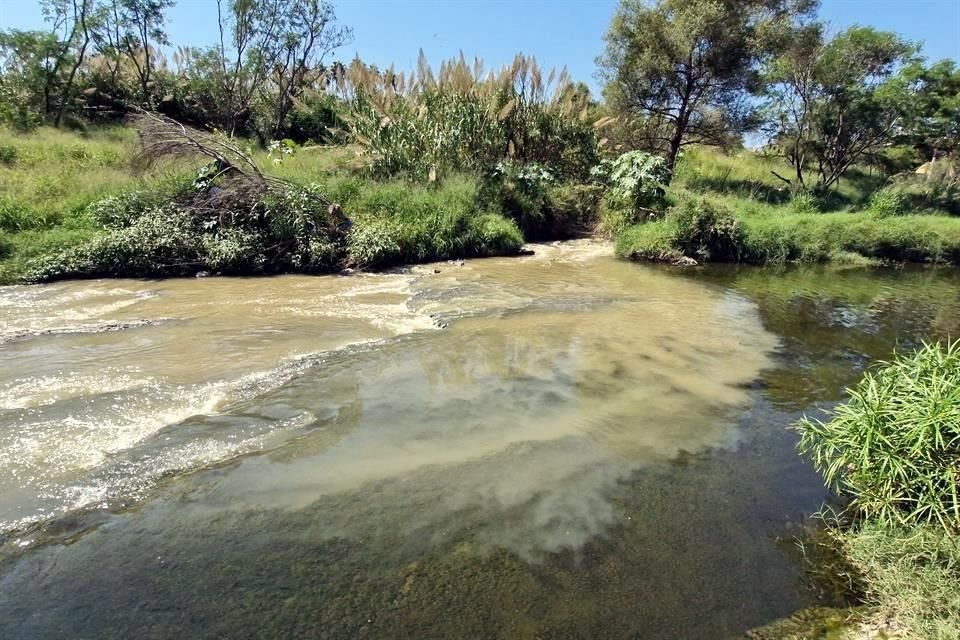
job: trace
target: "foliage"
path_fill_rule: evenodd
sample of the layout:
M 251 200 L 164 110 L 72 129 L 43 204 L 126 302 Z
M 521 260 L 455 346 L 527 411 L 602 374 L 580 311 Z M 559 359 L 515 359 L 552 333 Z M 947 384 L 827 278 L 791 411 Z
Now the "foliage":
M 788 49 L 768 65 L 767 76 L 770 114 L 767 125 L 772 147 L 791 163 L 793 178 L 780 177 L 797 190 L 813 189 L 821 193 L 832 187 L 854 163 L 879 153 L 893 140 L 904 124 L 903 108 L 912 101 L 912 85 L 896 72 L 911 60 L 918 48 L 893 33 L 883 32 L 867 27 L 854 26 L 828 40 L 824 38 L 822 24 L 809 26 L 796 36 Z M 812 184 L 807 174 L 811 166 L 816 168 L 816 181 Z
M 933 524 L 955 531 L 960 530 L 960 496 L 958 490 L 960 451 L 960 342 L 944 344 L 926 344 L 914 354 L 897 355 L 892 362 L 880 364 L 866 374 L 860 383 L 848 391 L 849 400 L 829 412 L 828 422 L 806 418 L 796 425 L 801 435 L 799 447 L 803 453 L 810 455 L 816 468 L 823 474 L 827 483 L 852 498 L 851 505 L 860 514 L 885 526 Z
M 738 221 L 728 209 L 707 198 L 684 199 L 669 212 L 668 221 L 673 228 L 675 245 L 683 255 L 706 261 L 738 261 L 741 242 L 739 236 L 740 231 Z
M 737 213 L 736 260 L 754 264 L 811 263 L 838 261 L 926 262 L 960 264 L 960 220 L 939 215 L 878 217 L 869 212 L 857 213 L 814 213 L 802 214 L 785 212 L 775 206 L 751 211 L 745 209 Z M 629 228 L 618 238 L 617 251 L 619 255 L 647 260 L 658 260 L 659 253 L 651 253 L 649 246 L 665 251 L 669 262 L 681 254 L 699 260 L 695 252 L 687 253 L 669 214 L 666 220 L 643 223 Z M 710 259 L 723 261 L 734 259 L 714 252 Z M 709 198 L 720 205 L 724 198 Z
M 792 192 L 790 200 L 791 209 L 795 213 L 805 214 L 806 213 L 814 213 L 820 211 L 821 206 L 817 195 L 809 191 L 802 190 Z
M 722 205 L 709 199 L 685 197 L 663 219 L 637 225 L 629 229 L 618 238 L 617 251 L 619 255 L 641 260 L 676 262 L 684 258 L 689 258 L 699 261 L 738 261 L 741 248 L 740 225 L 732 213 Z
M 650 3 L 640 0 L 622 0 L 606 36 L 606 53 L 598 59 L 606 85 L 604 93 L 616 114 L 624 118 L 640 117 L 649 137 L 647 147 L 665 153 L 667 169 L 673 171 L 681 148 L 690 144 L 727 144 L 751 125 L 753 115 L 745 96 L 755 90 L 758 65 L 770 52 L 777 51 L 796 21 L 809 16 L 817 6 L 815 1 L 788 1 L 750 0 L 738 2 L 717 2 L 710 0 L 660 0 Z
M 632 151 L 623 154 L 613 160 L 605 160 L 596 166 L 592 172 L 593 177 L 609 186 L 608 201 L 613 208 L 624 208 L 640 211 L 653 209 L 662 204 L 666 193 L 666 188 L 670 178 L 670 173 L 663 158 L 640 151 Z
M 478 203 L 489 203 L 505 213 L 516 222 L 526 238 L 537 239 L 545 236 L 547 230 L 548 188 L 556 182 L 556 177 L 541 165 L 534 163 L 523 165 L 505 161 L 499 163 L 485 174 L 478 196 Z
M 905 123 L 899 142 L 904 142 L 919 150 L 923 158 L 933 160 L 952 156 L 957 152 L 960 139 L 960 68 L 954 60 L 944 59 L 928 66 L 918 62 L 911 63 L 899 73 L 901 81 L 911 92 L 911 99 L 899 104 Z
M 561 178 L 584 178 L 598 158 L 593 130 L 584 118 L 590 103 L 587 88 L 571 84 L 565 73 L 543 72 L 534 59 L 520 55 L 497 73 L 485 74 L 480 60 L 470 66 L 463 57 L 443 63 L 435 74 L 421 54 L 417 72 L 408 75 L 389 72 L 381 73 L 356 60 L 337 80 L 340 91 L 353 96 L 348 120 L 354 138 L 372 157 L 374 170 L 381 175 L 405 174 L 421 179 L 434 180 L 452 171 L 489 169 L 501 161 L 543 164 Z
M 884 189 L 876 192 L 872 195 L 869 204 L 869 209 L 872 214 L 878 217 L 882 218 L 904 214 L 905 208 L 905 204 L 903 194 L 899 191 L 888 189 Z
M 836 533 L 845 557 L 860 574 L 866 589 L 866 601 L 877 609 L 877 617 L 884 619 L 895 618 L 905 629 L 904 637 L 919 640 L 954 640 L 960 636 L 960 549 L 954 536 L 937 527 L 890 528 L 871 521 L 848 530 Z

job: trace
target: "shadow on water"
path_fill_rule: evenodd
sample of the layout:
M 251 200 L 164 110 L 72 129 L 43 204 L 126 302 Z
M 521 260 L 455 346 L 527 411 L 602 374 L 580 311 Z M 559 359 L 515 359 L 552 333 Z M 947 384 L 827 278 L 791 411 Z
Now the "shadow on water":
M 790 424 L 803 413 L 836 401 L 872 359 L 890 356 L 893 347 L 957 333 L 958 274 L 947 270 L 861 271 L 720 268 L 680 273 L 604 260 L 595 268 L 608 289 L 585 294 L 595 283 L 582 283 L 581 306 L 570 306 L 571 290 L 552 293 L 555 303 L 524 309 L 517 283 L 498 283 L 495 261 L 489 277 L 513 297 L 505 314 L 464 310 L 447 332 L 421 333 L 326 359 L 218 414 L 194 416 L 152 437 L 190 437 L 308 415 L 288 436 L 245 456 L 160 483 L 139 507 L 103 516 L 73 544 L 52 541 L 8 557 L 0 574 L 0 637 L 419 638 L 719 638 L 732 636 L 818 602 L 791 536 L 827 497 L 818 477 L 796 454 Z M 482 277 L 464 287 L 481 295 Z M 158 443 L 148 439 L 137 446 L 147 452 Z

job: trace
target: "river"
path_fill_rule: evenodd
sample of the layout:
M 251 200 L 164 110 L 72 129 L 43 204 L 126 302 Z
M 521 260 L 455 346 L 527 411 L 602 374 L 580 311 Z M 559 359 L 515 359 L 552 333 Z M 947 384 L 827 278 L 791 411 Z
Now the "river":
M 814 471 L 794 453 L 793 420 L 837 401 L 871 360 L 926 339 L 959 334 L 960 276 L 951 269 L 771 269 L 720 267 L 682 271 L 617 261 L 603 242 L 536 244 L 534 256 L 424 265 L 376 275 L 151 281 L 107 280 L 0 289 L 0 638 L 726 638 L 824 600 L 793 540 L 801 525 L 828 497 Z

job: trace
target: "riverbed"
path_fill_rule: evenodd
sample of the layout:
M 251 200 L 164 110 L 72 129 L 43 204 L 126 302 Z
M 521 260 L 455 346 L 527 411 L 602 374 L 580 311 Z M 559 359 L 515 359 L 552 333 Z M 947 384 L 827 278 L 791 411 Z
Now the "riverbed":
M 617 261 L 607 243 L 580 241 L 533 246 L 534 256 L 423 265 L 380 274 L 149 281 L 107 280 L 0 288 L 0 638 L 167 638 L 728 638 L 809 605 L 834 603 L 811 579 L 793 537 L 828 496 L 813 470 L 795 454 L 792 421 L 838 401 L 870 361 L 930 339 L 959 333 L 960 277 L 951 269 L 771 269 L 726 267 L 680 270 Z

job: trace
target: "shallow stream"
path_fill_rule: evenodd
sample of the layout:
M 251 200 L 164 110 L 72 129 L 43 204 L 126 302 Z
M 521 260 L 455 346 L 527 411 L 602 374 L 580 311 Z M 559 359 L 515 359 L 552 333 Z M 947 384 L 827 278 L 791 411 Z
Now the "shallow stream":
M 38 287 L 0 287 L 0 638 L 728 638 L 820 600 L 792 537 L 827 496 L 814 472 L 795 454 L 790 422 L 837 400 L 871 360 L 926 339 L 960 334 L 960 277 L 955 270 L 877 270 L 716 268 L 678 271 L 617 261 L 604 243 L 580 242 L 535 246 L 534 256 L 425 265 L 389 273 L 331 277 L 74 282 Z

